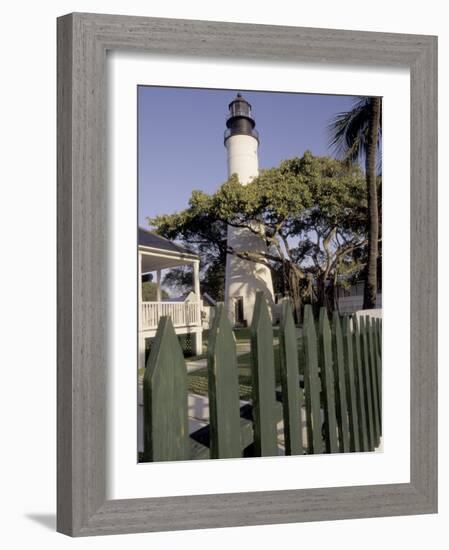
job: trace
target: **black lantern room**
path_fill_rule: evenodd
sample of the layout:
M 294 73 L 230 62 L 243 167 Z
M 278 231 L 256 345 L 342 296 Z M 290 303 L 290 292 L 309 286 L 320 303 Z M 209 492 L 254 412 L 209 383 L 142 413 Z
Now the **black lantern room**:
M 227 128 L 224 135 L 224 142 L 230 137 L 234 135 L 246 135 L 254 137 L 259 141 L 258 133 L 255 129 L 255 121 L 252 115 L 251 105 L 239 92 L 236 97 L 229 105 L 229 114 L 226 123 Z

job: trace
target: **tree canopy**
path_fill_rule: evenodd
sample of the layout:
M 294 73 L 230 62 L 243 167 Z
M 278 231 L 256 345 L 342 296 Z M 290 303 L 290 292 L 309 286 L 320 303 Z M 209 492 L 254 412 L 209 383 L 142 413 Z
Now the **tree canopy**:
M 381 169 L 381 152 L 380 143 L 382 135 L 382 103 L 380 97 L 366 97 L 357 99 L 351 111 L 338 114 L 330 124 L 330 144 L 343 159 L 353 163 L 365 157 L 365 172 L 367 195 L 367 201 L 366 232 L 368 241 L 367 246 L 367 259 L 366 264 L 363 309 L 371 309 L 376 307 L 377 286 L 378 280 L 377 268 L 379 256 L 380 215 L 378 202 L 378 173 Z
M 142 284 L 142 301 L 157 301 L 157 286 L 155 282 L 149 281 L 144 281 Z M 163 288 L 161 291 L 161 295 L 163 299 L 168 298 L 168 294 Z
M 215 297 L 219 290 L 216 283 L 223 284 L 226 253 L 268 265 L 275 275 L 280 293 L 291 296 L 297 308 L 304 300 L 333 307 L 332 291 L 339 275 L 359 271 L 363 257 L 362 251 L 366 243 L 366 188 L 364 176 L 358 166 L 328 157 L 317 157 L 306 151 L 303 156 L 284 161 L 278 167 L 264 170 L 246 185 L 241 185 L 235 174 L 219 187 L 215 193 L 209 194 L 196 190 L 192 192 L 187 208 L 180 212 L 157 216 L 147 220 L 156 231 L 169 239 L 181 241 L 183 246 L 201 255 L 202 283 L 207 285 L 209 276 L 214 279 Z M 266 243 L 266 251 L 235 251 L 226 240 L 227 225 L 247 228 L 261 237 Z

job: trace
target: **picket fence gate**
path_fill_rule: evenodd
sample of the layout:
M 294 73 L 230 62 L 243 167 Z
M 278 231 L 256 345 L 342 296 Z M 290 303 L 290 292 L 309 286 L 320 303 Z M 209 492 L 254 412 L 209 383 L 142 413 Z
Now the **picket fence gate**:
M 209 424 L 205 440 L 199 442 L 188 430 L 188 396 L 187 371 L 181 348 L 169 317 L 162 317 L 147 362 L 144 378 L 144 461 L 165 461 L 207 458 L 224 458 L 248 456 L 274 456 L 278 454 L 278 423 L 283 420 L 285 455 L 372 451 L 379 446 L 382 430 L 382 320 L 368 317 L 340 317 L 336 311 L 330 321 L 325 308 L 321 309 L 318 323 L 313 316 L 311 306 L 305 306 L 302 336 L 298 338 L 290 304 L 284 302 L 279 328 L 279 349 L 274 350 L 272 321 L 263 293 L 258 293 L 251 328 L 252 399 L 250 405 L 240 407 L 237 358 L 235 338 L 222 303 L 217 306 L 209 338 L 207 359 L 208 371 Z M 275 371 L 275 352 L 279 353 L 280 375 L 280 390 L 276 388 Z

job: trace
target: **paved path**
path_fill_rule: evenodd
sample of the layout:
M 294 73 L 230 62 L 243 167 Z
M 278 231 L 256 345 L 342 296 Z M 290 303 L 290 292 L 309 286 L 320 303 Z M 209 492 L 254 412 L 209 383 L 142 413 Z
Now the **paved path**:
M 201 396 L 196 394 L 190 393 L 188 397 L 189 433 L 209 424 L 209 401 L 207 397 Z M 283 425 L 282 419 L 277 425 L 278 441 L 278 447 L 279 455 L 284 455 L 285 453 Z M 240 408 L 249 402 L 246 401 L 240 401 Z

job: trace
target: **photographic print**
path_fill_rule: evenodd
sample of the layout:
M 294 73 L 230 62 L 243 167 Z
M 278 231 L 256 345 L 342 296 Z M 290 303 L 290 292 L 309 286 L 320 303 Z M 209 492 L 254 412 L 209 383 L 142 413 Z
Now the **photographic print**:
M 84 536 L 434 513 L 438 505 L 437 478 L 437 38 L 433 36 L 75 13 L 58 18 L 58 289 L 57 530 L 70 536 Z M 390 221 L 405 229 L 398 244 L 388 228 Z M 297 65 L 312 65 L 316 82 Z M 382 306 L 392 307 L 382 327 Z M 393 273 L 397 264 L 402 268 L 399 286 Z M 382 189 L 382 178 L 388 173 L 392 181 Z M 384 352 L 392 365 L 383 370 Z M 383 144 L 383 131 L 387 132 L 390 146 Z M 383 242 L 383 229 L 392 241 Z
M 138 368 L 138 462 L 382 451 L 382 98 L 376 97 L 144 86 L 138 86 L 138 226 L 137 230 Z

